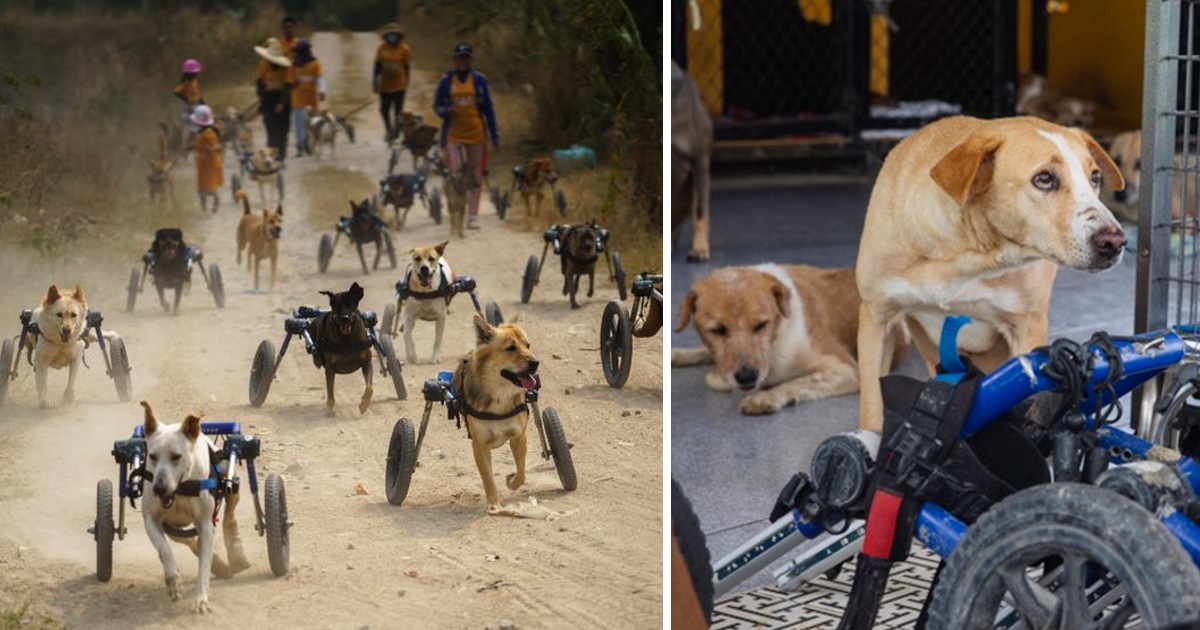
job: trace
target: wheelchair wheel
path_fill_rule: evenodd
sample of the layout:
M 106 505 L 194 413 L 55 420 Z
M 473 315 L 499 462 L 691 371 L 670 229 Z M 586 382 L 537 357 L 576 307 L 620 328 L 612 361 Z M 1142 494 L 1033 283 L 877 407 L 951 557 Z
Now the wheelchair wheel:
M 577 479 L 572 457 L 570 451 L 572 445 L 568 442 L 559 417 L 556 410 L 552 407 L 547 407 L 543 412 L 543 423 L 552 458 L 554 462 L 563 490 L 574 491 L 577 487 Z
M 429 204 L 429 211 L 436 224 L 440 225 L 442 222 L 442 201 L 440 191 L 440 189 L 435 187 L 430 193 Z
M 387 499 L 390 504 L 398 506 L 402 504 L 405 499 L 410 486 L 411 478 L 415 468 L 416 451 L 413 425 L 407 418 L 400 418 L 394 426 L 388 450 L 385 473 L 385 488 Z
M 113 515 L 113 489 L 112 482 L 107 479 L 102 479 L 97 484 L 96 518 L 93 524 L 94 538 L 96 542 L 96 559 L 97 565 L 96 576 L 98 581 L 103 582 L 109 581 L 112 575 L 112 553 L 115 529 Z
M 485 306 L 485 318 L 489 325 L 496 326 L 504 322 L 503 316 L 499 305 L 494 301 L 489 301 Z
M 387 256 L 391 269 L 396 269 L 398 264 L 396 252 L 392 237 L 389 232 L 383 230 L 382 235 Z
M 286 494 L 283 480 L 276 474 L 271 474 L 266 477 L 264 488 L 265 496 L 265 524 L 269 561 L 272 573 L 278 578 L 288 574 L 290 558 L 289 527 Z
M 507 210 L 510 203 L 510 198 L 508 190 L 499 194 L 499 202 L 497 205 L 497 212 L 501 220 L 505 219 Z
M 627 380 L 630 370 L 632 354 L 632 333 L 627 310 L 621 302 L 613 300 L 606 305 L 600 325 L 600 359 L 605 378 L 610 387 L 621 388 Z
M 131 398 L 131 370 L 124 341 L 117 337 L 108 343 L 112 375 L 119 400 L 127 403 Z
M 380 329 L 384 336 L 394 336 L 397 332 L 395 328 L 397 321 L 396 303 L 390 301 L 385 307 L 380 323 Z
M 526 268 L 522 279 L 521 296 L 521 303 L 528 303 L 531 297 L 533 289 L 537 282 L 539 261 L 536 255 L 531 255 L 527 262 Z
M 380 344 L 383 350 L 385 366 L 394 386 L 398 400 L 407 400 L 407 393 L 402 374 L 402 368 L 395 352 L 391 336 L 385 335 L 379 337 Z
M 127 293 L 126 312 L 133 312 L 135 307 L 140 281 L 140 273 L 137 267 L 132 267 L 129 282 L 127 289 Z
M 284 178 L 281 171 L 276 174 L 276 183 L 278 194 L 278 201 L 281 202 L 285 199 L 285 191 Z
M 705 536 L 690 501 L 676 481 L 672 478 L 671 487 L 671 519 L 672 535 L 686 566 L 697 599 L 706 622 L 711 623 L 714 594 L 714 587 L 712 582 L 711 559 Z
M 612 262 L 613 282 L 617 285 L 619 296 L 621 301 L 625 301 L 628 296 L 628 289 L 626 283 L 626 275 L 621 262 L 621 258 L 619 252 L 612 252 Z
M 0 406 L 4 403 L 16 352 L 14 339 L 6 337 L 0 345 Z
M 397 147 L 392 147 L 389 153 L 388 166 L 387 174 L 390 176 L 394 174 L 395 169 L 398 164 L 400 153 Z
M 264 339 L 259 345 L 254 356 L 249 383 L 249 391 L 250 403 L 252 407 L 261 407 L 265 401 L 272 383 L 274 375 L 275 348 L 272 342 Z
M 327 269 L 333 253 L 333 239 L 327 234 L 323 234 L 319 242 L 318 259 L 318 269 L 319 273 L 325 273 Z
M 240 192 L 242 188 L 241 181 L 239 174 L 232 174 L 231 179 L 230 188 L 234 203 L 236 204 L 238 200 L 237 197 L 238 192 Z
M 209 273 L 209 278 L 210 288 L 213 294 L 215 303 L 218 308 L 224 308 L 226 303 L 226 298 L 223 280 L 219 267 L 215 264 L 211 264 L 208 269 Z
M 560 190 L 556 190 L 554 193 L 554 204 L 560 213 L 561 216 L 566 217 L 566 212 L 567 204 L 564 191 Z
M 932 595 L 927 628 L 992 628 L 1003 605 L 1009 604 L 1029 627 L 1096 628 L 1122 628 L 1133 614 L 1139 615 L 1143 627 L 1163 628 L 1194 619 L 1200 610 L 1200 573 L 1180 544 L 1152 514 L 1110 490 L 1076 483 L 1057 483 L 1037 486 L 1012 495 L 986 512 L 967 532 L 948 559 Z M 1119 600 L 1094 597 L 1087 589 L 1108 574 L 1124 592 Z M 1052 592 L 1038 580 L 1048 566 L 1061 566 L 1060 588 Z
M 488 198 L 494 206 L 498 205 L 500 198 L 499 187 L 495 185 L 488 187 Z

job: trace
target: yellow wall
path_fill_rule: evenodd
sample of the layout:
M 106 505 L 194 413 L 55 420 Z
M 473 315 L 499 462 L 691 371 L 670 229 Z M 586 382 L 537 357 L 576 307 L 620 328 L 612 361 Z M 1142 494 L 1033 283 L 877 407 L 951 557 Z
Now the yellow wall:
M 1141 112 L 1145 14 L 1145 2 L 1130 0 L 1078 0 L 1069 3 L 1067 11 L 1049 15 L 1048 82 L 1050 87 L 1065 94 L 1094 100 L 1097 104 L 1095 128 L 1099 130 L 1122 131 L 1139 127 Z
M 699 0 L 695 3 L 700 7 L 700 27 L 698 31 L 692 28 L 695 17 L 692 13 L 692 3 L 688 2 L 687 17 L 687 70 L 694 80 L 706 109 L 711 116 L 723 113 L 723 58 L 721 12 L 721 0 Z

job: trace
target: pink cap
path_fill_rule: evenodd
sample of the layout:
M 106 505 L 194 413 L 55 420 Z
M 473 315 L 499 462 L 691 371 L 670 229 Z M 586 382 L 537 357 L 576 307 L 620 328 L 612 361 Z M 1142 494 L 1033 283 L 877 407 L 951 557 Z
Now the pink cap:
M 186 59 L 182 65 L 182 71 L 185 73 L 199 73 L 202 69 L 201 63 L 195 59 Z

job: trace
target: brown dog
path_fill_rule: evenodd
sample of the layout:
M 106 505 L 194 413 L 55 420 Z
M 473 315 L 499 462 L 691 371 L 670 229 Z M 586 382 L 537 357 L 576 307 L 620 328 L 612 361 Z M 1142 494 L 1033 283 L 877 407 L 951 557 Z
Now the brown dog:
M 247 194 L 243 191 L 238 191 L 237 198 L 243 202 L 244 212 L 237 229 L 237 264 L 241 263 L 243 248 L 247 249 L 247 261 L 248 269 L 253 266 L 255 290 L 259 288 L 259 269 L 262 258 L 270 258 L 270 289 L 275 289 L 278 254 L 278 245 L 282 230 L 282 215 L 283 211 L 281 203 L 274 212 L 264 208 L 260 216 L 252 213 Z
M 450 221 L 451 234 L 465 239 L 464 225 L 465 221 L 466 207 L 470 191 L 478 185 L 475 176 L 474 172 L 470 171 L 465 160 L 461 160 L 455 170 L 447 174 L 444 180 L 443 189 Z
M 171 156 L 168 150 L 168 145 L 170 141 L 170 129 L 164 124 L 160 123 L 161 133 L 158 141 L 159 149 L 159 156 L 154 160 L 149 162 L 149 173 L 147 177 L 149 186 L 150 201 L 160 207 L 167 201 L 168 197 L 174 202 L 174 194 L 172 172 L 176 158 Z
M 1121 218 L 1127 221 L 1136 222 L 1138 218 L 1141 187 L 1141 168 L 1142 134 L 1140 129 L 1119 134 L 1113 140 L 1108 152 L 1121 173 L 1126 187 L 1122 190 L 1106 190 L 1102 198 L 1108 207 Z M 1183 213 L 1182 184 L 1184 176 L 1175 176 L 1173 180 L 1172 205 L 1172 219 L 1179 220 Z M 1175 156 L 1175 168 L 1183 167 L 1183 156 L 1177 152 Z
M 453 377 L 454 390 L 459 393 L 476 463 L 482 478 L 489 513 L 497 513 L 501 508 L 493 476 L 491 451 L 508 443 L 512 449 L 517 471 L 506 477 L 509 490 L 518 490 L 525 483 L 525 463 L 527 451 L 527 430 L 530 412 L 525 402 L 526 391 L 538 387 L 535 375 L 538 365 L 525 331 L 514 322 L 491 327 L 482 315 L 477 314 L 473 317 L 478 346 L 463 359 Z M 503 416 L 497 419 L 480 418 L 485 414 L 490 417 Z
M 676 230 L 689 219 L 693 218 L 693 242 L 686 258 L 691 261 L 707 261 L 710 255 L 709 231 L 710 166 L 713 147 L 713 130 L 712 123 L 693 80 L 677 65 L 672 62 L 672 135 L 671 139 L 672 207 L 672 238 L 674 243 Z
M 361 369 L 365 382 L 365 388 L 360 401 L 359 411 L 364 414 L 369 407 L 373 394 L 372 344 L 358 306 L 364 294 L 363 288 L 354 282 L 348 291 L 336 294 L 328 291 L 319 292 L 329 297 L 330 311 L 315 318 L 309 327 L 316 346 L 312 355 L 315 366 L 325 370 L 327 394 L 326 405 L 326 414 L 333 417 L 335 405 L 334 384 L 336 374 L 350 374 Z
M 587 294 L 589 298 L 593 296 L 595 267 L 598 259 L 598 232 L 595 220 L 588 224 L 570 225 L 563 226 L 560 236 L 562 249 L 561 264 L 564 277 L 563 295 L 569 295 L 571 309 L 580 309 L 576 297 L 582 276 L 587 275 L 589 281 Z
M 558 179 L 552 158 L 536 158 L 530 160 L 522 166 L 515 167 L 513 171 L 514 177 L 512 189 L 519 192 L 525 203 L 527 217 L 538 218 L 545 194 L 544 190 L 547 185 L 552 186 Z M 530 197 L 536 200 L 531 210 Z
M 857 315 L 860 303 L 853 268 L 821 269 L 808 266 L 767 264 L 750 267 L 723 268 L 697 282 L 682 301 L 676 332 L 684 330 L 690 319 L 704 344 L 703 348 L 672 348 L 671 363 L 673 367 L 712 364 L 705 381 L 710 389 L 724 393 L 738 389 L 747 393 L 738 407 L 743 414 L 769 414 L 796 403 L 856 392 L 860 386 L 856 358 Z M 897 329 L 898 343 L 904 344 L 903 334 Z
M 893 354 L 892 330 L 905 324 L 932 373 L 945 316 L 964 313 L 974 320 L 959 332 L 958 348 L 985 371 L 1046 342 L 1051 289 L 1058 263 L 1080 270 L 1101 271 L 1119 263 L 1126 240 L 1119 224 L 1098 197 L 1102 183 L 1118 190 L 1124 186 L 1120 171 L 1101 147 L 1087 133 L 1028 117 L 990 120 L 954 116 L 930 124 L 897 145 L 887 157 L 873 189 L 861 239 L 856 273 L 861 299 L 858 340 L 861 389 L 860 428 L 878 430 L 882 427 L 883 407 L 879 381 Z

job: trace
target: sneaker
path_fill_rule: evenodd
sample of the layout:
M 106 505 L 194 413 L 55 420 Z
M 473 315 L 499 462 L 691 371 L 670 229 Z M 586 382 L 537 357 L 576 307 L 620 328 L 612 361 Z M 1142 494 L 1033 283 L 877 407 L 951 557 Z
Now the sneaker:
M 473 229 L 477 230 L 481 227 L 476 217 L 470 217 L 467 222 L 467 229 Z

